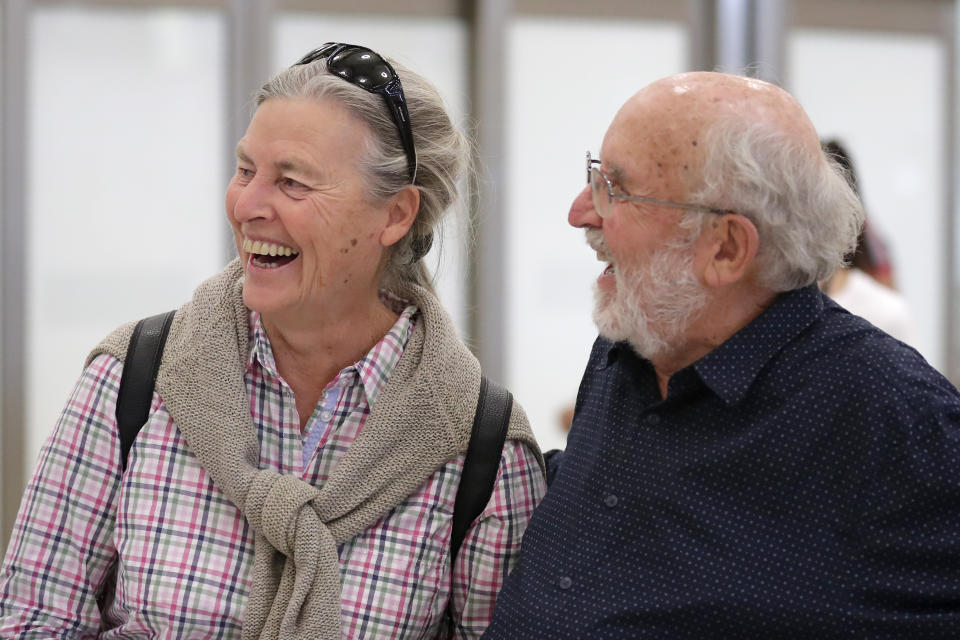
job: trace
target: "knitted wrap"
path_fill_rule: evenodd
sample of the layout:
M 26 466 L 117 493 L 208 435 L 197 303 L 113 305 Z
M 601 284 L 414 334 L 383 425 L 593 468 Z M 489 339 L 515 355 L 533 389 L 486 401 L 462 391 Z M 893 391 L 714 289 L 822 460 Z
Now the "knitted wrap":
M 217 486 L 245 516 L 254 534 L 254 563 L 251 588 L 242 626 L 243 639 L 340 639 L 340 586 L 337 548 L 384 517 L 447 462 L 466 452 L 479 390 L 481 373 L 479 363 L 458 338 L 453 325 L 436 297 L 415 284 L 392 292 L 417 307 L 421 314 L 398 363 L 371 410 L 365 426 L 322 487 L 318 489 L 296 477 L 258 468 L 259 444 L 243 376 L 249 353 L 248 310 L 242 302 L 243 270 L 237 258 L 222 271 L 196 288 L 193 298 L 179 309 L 170 328 L 155 388 L 189 448 Z M 134 324 L 129 322 L 109 335 L 88 357 L 107 352 L 123 361 Z M 514 403 L 507 438 L 522 441 L 540 456 L 527 419 L 519 403 Z

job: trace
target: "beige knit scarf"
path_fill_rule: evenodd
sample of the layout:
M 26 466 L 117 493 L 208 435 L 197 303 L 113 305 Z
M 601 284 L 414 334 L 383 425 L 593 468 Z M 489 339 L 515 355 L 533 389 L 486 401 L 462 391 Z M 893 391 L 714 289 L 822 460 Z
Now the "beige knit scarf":
M 365 426 L 322 487 L 317 488 L 296 477 L 259 468 L 259 441 L 252 420 L 243 376 L 249 352 L 248 311 L 242 301 L 242 267 L 236 259 L 224 271 L 202 284 L 176 315 L 167 342 L 155 388 L 188 445 L 217 486 L 244 514 L 255 535 L 252 585 L 242 627 L 242 639 L 340 639 L 340 589 L 337 547 L 376 523 L 427 480 L 437 469 L 466 450 L 480 382 L 480 365 L 459 339 L 439 301 L 425 289 L 412 285 L 393 293 L 418 306 L 421 315 L 402 355 L 373 408 Z M 123 360 L 133 325 L 127 324 L 110 335 L 90 355 L 107 352 Z M 522 440 L 539 453 L 523 410 L 515 402 L 507 438 Z

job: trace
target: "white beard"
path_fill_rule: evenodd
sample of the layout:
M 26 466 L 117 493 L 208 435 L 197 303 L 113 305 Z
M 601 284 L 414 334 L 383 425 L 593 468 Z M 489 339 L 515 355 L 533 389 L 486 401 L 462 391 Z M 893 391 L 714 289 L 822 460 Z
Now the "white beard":
M 638 267 L 615 265 L 616 292 L 604 292 L 594 283 L 594 321 L 601 335 L 615 341 L 627 340 L 639 355 L 649 360 L 668 354 L 681 346 L 678 341 L 708 302 L 706 291 L 693 272 L 692 240 L 685 240 L 664 247 L 653 254 L 646 265 Z M 602 255 L 610 255 L 598 231 L 593 237 L 588 231 L 588 242 Z

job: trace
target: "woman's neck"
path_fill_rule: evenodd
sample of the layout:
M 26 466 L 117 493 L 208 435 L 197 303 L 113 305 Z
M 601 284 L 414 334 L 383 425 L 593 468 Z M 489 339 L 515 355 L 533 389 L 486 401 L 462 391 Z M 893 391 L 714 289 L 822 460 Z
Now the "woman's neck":
M 302 429 L 310 416 L 325 387 L 344 368 L 362 359 L 396 322 L 398 315 L 377 298 L 375 302 L 351 309 L 340 309 L 338 313 L 305 317 L 301 314 L 292 317 L 285 315 L 268 317 L 261 315 L 262 324 L 269 338 L 278 372 L 294 393 Z

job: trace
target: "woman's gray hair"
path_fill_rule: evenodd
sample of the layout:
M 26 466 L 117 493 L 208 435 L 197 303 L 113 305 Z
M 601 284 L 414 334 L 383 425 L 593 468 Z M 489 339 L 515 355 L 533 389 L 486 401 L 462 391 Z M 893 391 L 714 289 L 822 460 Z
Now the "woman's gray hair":
M 804 147 L 782 131 L 766 123 L 729 116 L 709 126 L 705 134 L 704 186 L 692 196 L 693 201 L 742 213 L 756 225 L 760 240 L 757 258 L 761 283 L 775 291 L 786 291 L 827 279 L 840 267 L 854 247 L 865 217 L 861 201 L 848 183 L 841 168 L 833 159 Z
M 458 181 L 470 165 L 471 154 L 467 140 L 452 122 L 435 87 L 424 78 L 391 59 L 387 59 L 401 80 L 411 123 L 417 157 L 417 171 L 414 185 L 420 193 L 419 213 L 406 236 L 392 247 L 381 285 L 389 291 L 404 283 L 413 283 L 433 290 L 432 278 L 421 257 L 429 250 L 445 213 L 459 197 Z M 270 98 L 308 98 L 318 100 L 332 100 L 344 107 L 368 127 L 371 133 L 361 168 L 366 175 L 371 199 L 386 200 L 409 185 L 408 163 L 397 127 L 393 121 L 382 95 L 369 92 L 327 71 L 325 58 L 308 64 L 296 65 L 281 71 L 271 78 L 253 97 L 256 108 Z

